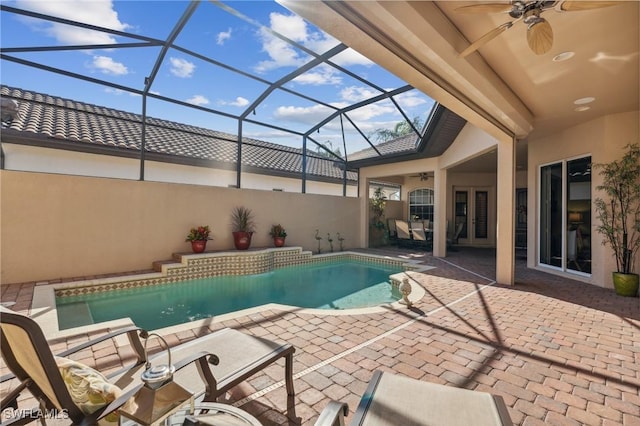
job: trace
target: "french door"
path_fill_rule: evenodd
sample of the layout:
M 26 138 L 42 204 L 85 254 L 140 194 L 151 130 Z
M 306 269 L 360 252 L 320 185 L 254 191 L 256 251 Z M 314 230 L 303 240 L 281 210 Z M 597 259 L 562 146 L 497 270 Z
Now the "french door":
M 458 244 L 465 245 L 474 245 L 481 246 L 494 244 L 495 226 L 495 220 L 491 220 L 494 215 L 494 211 L 491 207 L 490 199 L 492 198 L 493 192 L 491 188 L 485 187 L 456 187 L 454 190 L 454 226 L 452 231 L 455 239 L 455 234 L 459 229 L 459 235 L 457 235 Z

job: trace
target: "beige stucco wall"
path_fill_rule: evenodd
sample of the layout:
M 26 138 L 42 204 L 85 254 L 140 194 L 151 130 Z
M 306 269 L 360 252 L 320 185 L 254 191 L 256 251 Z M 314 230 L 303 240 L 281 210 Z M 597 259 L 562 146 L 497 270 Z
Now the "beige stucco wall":
M 609 248 L 600 244 L 601 236 L 594 230 L 597 223 L 595 210 L 592 203 L 591 213 L 593 220 L 591 232 L 592 238 L 592 273 L 590 277 L 567 273 L 561 273 L 538 265 L 538 242 L 539 228 L 538 195 L 539 166 L 564 160 L 591 155 L 593 163 L 605 163 L 621 157 L 626 145 L 634 142 L 639 143 L 640 115 L 639 111 L 634 111 L 602 117 L 547 137 L 529 141 L 528 166 L 528 266 L 542 269 L 548 272 L 558 273 L 602 287 L 612 288 L 611 272 L 615 270 L 615 261 Z M 592 200 L 601 195 L 594 189 L 602 182 L 600 177 L 596 171 L 592 176 Z M 636 259 L 636 272 L 640 267 L 640 259 Z
M 138 180 L 140 173 L 140 163 L 138 159 L 110 156 L 31 146 L 2 143 L 5 154 L 5 170 L 28 171 Z M 152 161 L 145 161 L 145 181 L 180 183 L 224 187 L 235 186 L 237 181 L 236 171 Z M 300 178 L 290 178 L 243 172 L 240 183 L 243 188 L 270 190 L 278 189 L 288 192 L 302 193 L 302 182 Z M 343 186 L 339 184 L 307 180 L 306 193 L 342 196 Z M 357 197 L 357 185 L 348 185 L 346 196 Z
M 268 233 L 271 223 L 281 223 L 288 232 L 287 245 L 316 250 L 315 229 L 319 229 L 321 235 L 341 233 L 346 248 L 360 247 L 360 200 L 355 198 L 155 182 L 150 182 L 4 170 L 0 172 L 1 197 L 0 244 L 0 283 L 5 284 L 150 269 L 153 261 L 170 259 L 173 252 L 187 252 L 191 248 L 184 240 L 190 226 L 211 225 L 214 240 L 209 242 L 208 249 L 220 250 L 233 248 L 230 224 L 230 214 L 234 206 L 243 205 L 254 210 L 257 227 L 251 247 L 272 246 Z M 326 239 L 322 251 L 329 251 Z

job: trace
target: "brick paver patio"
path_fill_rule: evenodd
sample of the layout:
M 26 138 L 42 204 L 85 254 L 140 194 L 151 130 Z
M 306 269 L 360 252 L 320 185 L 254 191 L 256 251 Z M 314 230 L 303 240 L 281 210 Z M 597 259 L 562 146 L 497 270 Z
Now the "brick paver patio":
M 504 286 L 493 283 L 495 260 L 492 251 L 464 249 L 440 260 L 428 254 L 403 250 L 378 250 L 377 254 L 410 257 L 435 267 L 425 273 L 421 283 L 428 293 L 410 309 L 363 315 L 318 315 L 299 312 L 266 311 L 167 336 L 171 345 L 223 327 L 231 327 L 279 341 L 288 341 L 296 346 L 294 373 L 298 415 L 303 424 L 312 424 L 330 399 L 348 402 L 352 414 L 374 370 L 388 371 L 426 381 L 494 393 L 503 396 L 515 424 L 602 425 L 640 425 L 640 299 L 617 297 L 613 291 L 525 268 L 523 261 L 518 261 L 515 287 Z M 265 425 L 286 425 L 286 393 L 282 383 L 283 367 L 275 365 L 234 389 L 227 397 L 227 401 L 255 415 Z M 104 344 L 75 358 L 105 371 L 118 368 L 130 354 L 125 348 L 118 351 L 113 344 Z M 2 302 L 15 301 L 12 309 L 28 312 L 34 284 L 3 287 Z M 51 342 L 55 353 L 90 337 L 83 335 L 61 342 Z

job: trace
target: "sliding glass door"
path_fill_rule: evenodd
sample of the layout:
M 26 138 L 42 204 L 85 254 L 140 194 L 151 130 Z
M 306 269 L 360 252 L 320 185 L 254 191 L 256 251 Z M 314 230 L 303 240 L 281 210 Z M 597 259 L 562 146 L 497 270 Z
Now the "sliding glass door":
M 563 225 L 562 192 L 562 163 L 553 164 L 541 167 L 540 190 L 540 263 L 557 267 L 562 267 L 562 229 Z
M 560 269 L 584 273 L 591 273 L 591 239 L 590 235 L 591 225 L 591 156 L 577 159 L 564 161 L 540 167 L 539 234 L 539 263 Z

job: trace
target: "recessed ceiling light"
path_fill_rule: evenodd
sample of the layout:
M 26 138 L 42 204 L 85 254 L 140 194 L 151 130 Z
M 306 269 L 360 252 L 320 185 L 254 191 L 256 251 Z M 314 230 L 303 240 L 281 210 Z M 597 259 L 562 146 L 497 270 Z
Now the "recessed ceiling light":
M 596 99 L 593 97 L 583 97 L 585 98 L 581 98 L 574 101 L 574 104 L 578 105 L 582 105 L 590 103 L 594 101 Z
M 554 56 L 552 60 L 555 62 L 559 62 L 567 60 L 571 58 L 575 55 L 575 52 L 569 51 L 565 52 L 563 52 L 555 56 Z
M 575 107 L 575 111 L 580 112 L 589 110 L 592 107 L 588 106 L 581 106 L 576 108 Z

